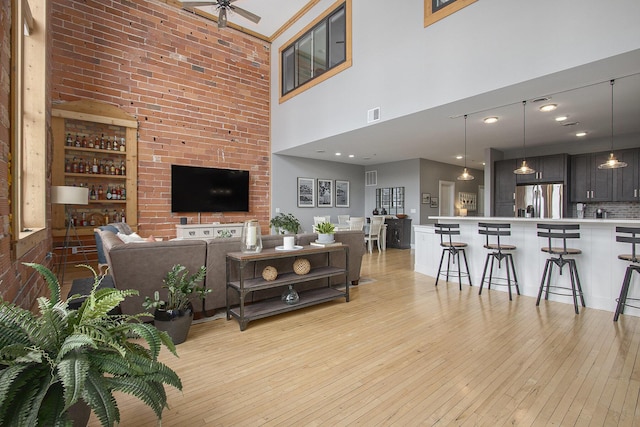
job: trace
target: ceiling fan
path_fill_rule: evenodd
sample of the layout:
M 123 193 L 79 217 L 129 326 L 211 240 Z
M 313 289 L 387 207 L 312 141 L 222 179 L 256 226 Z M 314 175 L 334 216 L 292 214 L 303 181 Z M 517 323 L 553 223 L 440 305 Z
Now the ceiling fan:
M 185 1 L 181 3 L 183 8 L 189 10 L 195 7 L 208 6 L 215 6 L 219 13 L 218 16 L 218 27 L 223 28 L 227 26 L 227 12 L 232 11 L 256 24 L 260 21 L 261 17 L 239 7 L 232 5 L 236 0 L 216 0 L 218 1 L 204 0 L 201 1 L 195 0 Z

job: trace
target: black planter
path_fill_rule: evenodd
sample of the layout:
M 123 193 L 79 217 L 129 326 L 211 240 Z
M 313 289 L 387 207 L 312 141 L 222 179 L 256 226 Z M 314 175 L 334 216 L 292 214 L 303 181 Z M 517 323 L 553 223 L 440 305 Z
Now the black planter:
M 89 405 L 82 400 L 78 400 L 75 404 L 71 405 L 67 411 L 67 415 L 69 419 L 74 427 L 79 426 L 87 426 L 91 413 L 91 409 Z
M 154 313 L 154 326 L 159 330 L 167 332 L 176 346 L 186 340 L 193 318 L 193 310 L 170 310 L 156 309 Z

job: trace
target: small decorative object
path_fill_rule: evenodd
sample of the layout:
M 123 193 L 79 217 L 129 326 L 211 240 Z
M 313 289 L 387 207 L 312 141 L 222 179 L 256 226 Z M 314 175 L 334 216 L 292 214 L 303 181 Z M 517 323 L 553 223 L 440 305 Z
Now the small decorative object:
M 332 243 L 334 240 L 335 227 L 332 223 L 328 222 L 323 222 L 315 225 L 316 232 L 318 233 L 318 237 L 317 241 L 321 243 Z
M 372 212 L 373 215 L 379 215 L 379 212 L 377 208 L 374 208 L 374 210 Z
M 387 212 L 385 208 L 383 207 L 380 212 L 380 215 L 387 215 Z
M 262 251 L 262 242 L 260 225 L 257 220 L 253 219 L 244 222 L 241 238 L 241 251 L 244 253 L 258 253 Z
M 294 249 L 295 245 L 295 236 L 291 235 L 289 236 L 284 236 L 283 239 L 283 248 L 286 250 L 290 250 Z
M 294 215 L 290 213 L 286 214 L 281 213 L 276 216 L 270 220 L 270 225 L 276 229 L 276 234 L 288 234 L 286 233 L 296 234 L 299 230 L 300 226 L 300 222 Z
M 154 309 L 154 326 L 160 330 L 167 332 L 172 339 L 174 344 L 180 344 L 186 340 L 193 318 L 193 308 L 191 302 L 192 297 L 197 296 L 202 300 L 211 290 L 204 287 L 198 286 L 198 282 L 203 282 L 207 267 L 201 266 L 197 273 L 189 276 L 187 268 L 177 263 L 165 276 L 162 287 L 167 290 L 167 301 L 160 300 L 159 292 L 155 290 L 153 299 L 146 296 L 142 306 L 147 310 Z
M 299 275 L 304 275 L 308 274 L 311 268 L 311 266 L 309 260 L 304 258 L 298 258 L 294 261 L 293 268 L 294 272 Z
M 265 280 L 270 281 L 274 281 L 277 277 L 278 273 L 276 268 L 272 266 L 268 266 L 263 269 L 262 276 Z
M 282 295 L 281 300 L 287 304 L 292 305 L 293 305 L 299 302 L 299 296 L 297 292 L 293 287 L 293 285 L 289 285 L 288 289 L 284 291 Z

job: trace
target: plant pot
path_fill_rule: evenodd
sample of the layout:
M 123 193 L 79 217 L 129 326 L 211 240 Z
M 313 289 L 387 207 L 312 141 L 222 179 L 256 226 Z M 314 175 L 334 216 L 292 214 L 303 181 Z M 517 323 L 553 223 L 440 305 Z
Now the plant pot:
M 187 336 L 193 319 L 193 310 L 180 311 L 156 309 L 154 313 L 154 325 L 158 330 L 167 332 L 172 339 L 173 343 L 177 345 L 186 341 Z
M 67 418 L 71 421 L 73 426 L 87 426 L 91 413 L 91 408 L 87 403 L 82 400 L 78 400 L 78 401 L 69 407 L 67 411 Z
M 320 243 L 332 243 L 334 240 L 334 235 L 333 233 L 329 234 L 319 233 L 318 236 L 317 241 Z

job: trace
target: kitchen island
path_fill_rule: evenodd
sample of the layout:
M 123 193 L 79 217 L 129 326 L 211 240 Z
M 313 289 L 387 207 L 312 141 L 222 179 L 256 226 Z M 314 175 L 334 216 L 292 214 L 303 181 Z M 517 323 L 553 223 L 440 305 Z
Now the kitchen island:
M 518 246 L 513 255 L 521 294 L 536 298 L 548 254 L 541 251 L 541 247 L 547 246 L 547 239 L 537 237 L 537 223 L 565 223 L 580 224 L 580 239 L 567 240 L 567 245 L 581 250 L 582 254 L 575 256 L 587 308 L 594 308 L 614 312 L 628 262 L 617 259 L 619 254 L 631 254 L 631 244 L 616 242 L 616 226 L 640 227 L 640 219 L 580 219 L 574 218 L 556 219 L 481 217 L 429 217 L 436 222 L 460 224 L 461 236 L 453 236 L 469 244 L 466 250 L 471 278 L 473 285 L 472 292 L 478 292 L 487 251 L 484 247 L 485 237 L 478 233 L 478 222 L 511 223 L 511 236 L 501 239 L 502 243 Z M 434 277 L 437 275 L 441 253 L 440 236 L 436 234 L 433 225 L 414 225 L 415 241 L 415 258 L 414 271 Z M 558 276 L 558 269 L 554 268 L 552 282 L 570 287 L 569 267 L 564 267 L 562 276 Z M 629 293 L 630 298 L 640 298 L 640 284 L 634 274 Z M 550 300 L 573 304 L 572 297 L 549 295 Z M 626 315 L 640 316 L 640 310 L 628 306 L 625 310 Z M 507 290 L 505 286 L 492 286 L 491 292 Z M 504 276 L 504 266 L 496 275 Z M 450 277 L 449 281 L 457 283 L 457 277 Z M 463 284 L 469 284 L 463 276 Z

